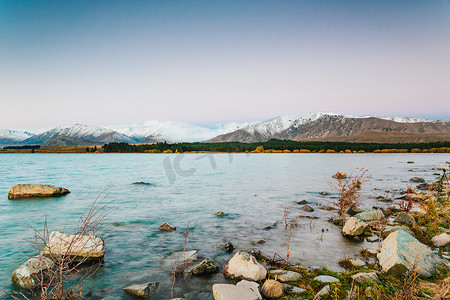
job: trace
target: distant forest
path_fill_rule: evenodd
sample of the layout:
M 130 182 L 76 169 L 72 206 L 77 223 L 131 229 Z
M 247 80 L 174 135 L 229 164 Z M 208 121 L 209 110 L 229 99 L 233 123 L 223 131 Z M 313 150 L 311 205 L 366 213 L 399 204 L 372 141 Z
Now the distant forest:
M 337 142 L 317 142 L 313 141 L 303 142 L 273 139 L 265 142 L 253 143 L 227 142 L 221 143 L 203 143 L 199 142 L 191 143 L 171 143 L 163 142 L 151 144 L 139 144 L 135 145 L 122 142 L 120 143 L 108 143 L 103 146 L 103 152 L 126 153 L 171 153 L 194 152 L 257 152 L 262 153 L 283 152 L 318 153 L 329 152 L 327 153 L 340 152 L 352 153 L 359 152 L 399 152 L 403 153 L 410 152 L 439 152 L 450 153 L 450 142 L 418 143 L 400 143 L 396 144 L 376 143 L 359 143 Z

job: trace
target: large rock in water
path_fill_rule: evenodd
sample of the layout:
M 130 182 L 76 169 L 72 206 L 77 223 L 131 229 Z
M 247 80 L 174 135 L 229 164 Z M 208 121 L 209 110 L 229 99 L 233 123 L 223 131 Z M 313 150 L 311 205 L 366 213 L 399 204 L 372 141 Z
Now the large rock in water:
M 214 284 L 212 288 L 214 297 L 215 300 L 258 300 L 262 299 L 258 289 L 259 287 L 258 283 L 242 280 L 235 285 L 229 284 Z
M 411 235 L 402 230 L 391 233 L 383 242 L 381 251 L 377 256 L 383 271 L 387 273 L 402 274 L 412 269 L 416 262 L 416 271 L 419 275 L 421 277 L 427 278 L 432 276 L 436 271 L 437 266 L 443 263 L 443 261 L 425 245 L 421 243 Z
M 100 238 L 93 235 L 78 235 L 66 234 L 56 231 L 54 231 L 50 234 L 48 242 L 42 253 L 43 255 L 55 260 L 62 256 L 67 257 L 76 262 L 90 262 L 102 260 L 105 253 L 104 241 Z
M 210 258 L 206 257 L 203 261 L 189 269 L 188 273 L 192 275 L 198 275 L 203 274 L 212 273 L 216 272 L 219 268 L 215 262 Z
M 62 196 L 71 192 L 67 189 L 59 187 L 55 187 L 50 185 L 26 184 L 19 184 L 13 186 L 10 190 L 8 194 L 8 199 L 19 199 L 37 197 L 53 197 Z
M 52 260 L 46 257 L 40 256 L 36 256 L 29 259 L 12 272 L 11 276 L 12 282 L 21 287 L 22 288 L 30 289 L 36 286 L 40 282 L 41 278 L 47 277 L 46 272 L 55 266 Z
M 357 236 L 362 234 L 367 225 L 367 224 L 354 217 L 351 217 L 346 221 L 342 230 L 342 233 L 346 236 Z
M 238 278 L 255 281 L 259 281 L 265 279 L 267 272 L 265 268 L 255 259 L 255 257 L 245 251 L 241 250 L 241 251 L 235 254 L 224 268 L 223 273 L 226 276 L 232 278 L 230 279 Z

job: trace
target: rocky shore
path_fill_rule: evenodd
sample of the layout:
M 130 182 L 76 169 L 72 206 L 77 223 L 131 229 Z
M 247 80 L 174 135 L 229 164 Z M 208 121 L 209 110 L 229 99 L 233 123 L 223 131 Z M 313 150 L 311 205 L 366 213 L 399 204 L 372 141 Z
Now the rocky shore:
M 370 248 L 361 247 L 360 255 L 353 257 L 335 257 L 344 271 L 336 272 L 326 268 L 309 268 L 285 257 L 272 257 L 256 249 L 234 249 L 233 240 L 217 244 L 217 248 L 234 254 L 224 266 L 216 262 L 212 258 L 199 255 L 199 251 L 188 248 L 164 258 L 162 263 L 173 276 L 174 286 L 179 279 L 187 276 L 200 278 L 216 276 L 220 271 L 229 283 L 216 283 L 211 286 L 211 297 L 217 300 L 292 299 L 378 299 L 376 297 L 398 299 L 448 299 L 450 295 L 450 229 L 450 185 L 445 177 L 448 166 L 442 166 L 435 182 L 426 182 L 422 178 L 412 177 L 410 182 L 417 184 L 416 188 L 409 188 L 394 198 L 376 199 L 389 205 L 365 210 L 352 206 L 341 215 L 333 206 L 312 207 L 307 201 L 295 203 L 304 213 L 312 213 L 317 209 L 328 211 L 331 217 L 329 221 L 340 230 L 342 237 L 355 243 L 368 242 L 374 246 Z M 12 283 L 23 289 L 31 289 L 37 286 L 55 267 L 62 256 L 70 257 L 72 263 L 82 262 L 84 266 L 102 261 L 106 253 L 104 239 L 93 235 L 73 235 L 55 231 L 50 234 L 47 244 L 42 252 L 26 261 L 11 273 Z M 148 282 L 136 282 L 128 286 L 123 286 L 123 292 L 134 297 L 159 299 L 160 281 Z M 37 193 L 38 187 L 31 187 L 32 191 L 26 191 L 23 185 L 11 189 L 9 198 L 36 197 L 63 195 L 69 190 L 47 186 L 41 186 L 44 192 Z M 295 220 L 302 218 L 312 219 L 313 215 L 299 215 L 285 221 L 287 232 L 296 230 Z M 164 222 L 157 230 L 165 234 L 176 232 L 176 228 Z M 346 179 L 348 174 L 337 172 L 333 180 Z M 225 212 L 219 211 L 215 215 L 218 219 L 227 216 Z M 297 249 L 289 249 L 290 234 L 286 244 L 288 253 Z M 266 230 L 270 230 L 278 225 L 268 225 Z M 255 244 L 264 244 L 263 239 Z

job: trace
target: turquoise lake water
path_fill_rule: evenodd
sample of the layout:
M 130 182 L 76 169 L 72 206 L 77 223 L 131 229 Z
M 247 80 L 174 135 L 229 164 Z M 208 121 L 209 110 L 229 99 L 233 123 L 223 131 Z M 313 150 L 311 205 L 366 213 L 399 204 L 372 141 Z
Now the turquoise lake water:
M 338 170 L 350 173 L 354 168 L 368 168 L 371 178 L 363 187 L 363 209 L 387 204 L 375 202 L 374 197 L 408 187 L 410 177 L 418 176 L 430 181 L 437 179 L 434 168 L 450 160 L 449 154 L 430 154 L 206 154 L 161 154 L 0 154 L 0 283 L 10 289 L 10 273 L 27 259 L 27 255 L 35 255 L 32 245 L 25 240 L 33 238 L 33 231 L 29 226 L 41 229 L 46 216 L 49 229 L 70 232 L 84 210 L 101 192 L 106 190 L 107 198 L 116 209 L 110 214 L 108 224 L 112 223 L 104 266 L 88 284 L 85 291 L 92 291 L 93 298 L 130 299 L 121 289 L 127 285 L 149 281 L 161 281 L 156 299 L 170 299 L 170 275 L 161 260 L 174 252 L 183 250 L 184 230 L 189 221 L 188 250 L 197 249 L 201 258 L 208 256 L 214 259 L 222 268 L 233 254 L 216 247 L 226 237 L 237 249 L 257 248 L 270 255 L 276 253 L 285 257 L 288 230 L 284 228 L 282 207 L 301 200 L 307 200 L 316 211 L 308 213 L 300 210 L 300 205 L 294 207 L 291 216 L 299 214 L 317 216 L 317 220 L 301 219 L 293 234 L 290 261 L 298 261 L 309 267 L 327 266 L 338 271 L 337 261 L 344 257 L 353 256 L 366 244 L 351 242 L 341 236 L 338 228 L 326 221 L 337 212 L 320 210 L 316 206 L 327 205 L 336 195 L 330 187 L 331 177 Z M 12 186 L 21 183 L 49 184 L 67 188 L 72 192 L 65 197 L 27 200 L 8 200 L 7 193 Z M 175 296 L 190 299 L 212 299 L 211 287 L 214 282 L 228 282 L 219 272 L 209 277 L 187 277 L 176 285 Z M 174 232 L 159 232 L 157 227 L 166 222 L 178 229 Z M 223 210 L 228 216 L 218 218 L 212 214 Z M 263 228 L 276 222 L 278 226 L 270 231 Z M 133 185 L 132 182 L 148 182 L 152 185 Z M 320 191 L 327 191 L 329 196 L 320 196 Z M 255 243 L 262 239 L 266 241 L 263 245 Z

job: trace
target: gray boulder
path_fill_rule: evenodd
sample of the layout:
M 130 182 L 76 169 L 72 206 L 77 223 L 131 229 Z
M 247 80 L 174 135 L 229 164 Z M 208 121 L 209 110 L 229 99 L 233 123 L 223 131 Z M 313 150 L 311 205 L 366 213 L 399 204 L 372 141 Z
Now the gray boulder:
M 8 194 L 8 199 L 20 199 L 36 197 L 53 197 L 62 196 L 71 192 L 67 189 L 59 187 L 55 187 L 50 185 L 28 184 L 19 184 L 13 186 L 10 190 Z
M 367 225 L 367 224 L 354 217 L 351 217 L 346 221 L 342 230 L 342 233 L 346 236 L 357 236 L 362 234 Z
M 293 293 L 294 294 L 301 294 L 307 291 L 306 289 L 301 288 L 287 284 L 284 284 L 283 282 L 283 287 L 285 292 Z
M 390 234 L 399 230 L 402 230 L 413 236 L 414 236 L 414 232 L 412 232 L 412 231 L 409 227 L 405 226 L 386 226 L 382 233 L 383 238 L 385 238 Z
M 55 266 L 54 262 L 50 259 L 46 257 L 42 256 L 36 256 L 29 259 L 12 272 L 11 276 L 12 282 L 22 288 L 29 289 L 33 288 L 40 283 L 41 278 L 45 278 L 47 272 Z
M 123 288 L 124 291 L 130 294 L 140 297 L 144 298 L 148 298 L 149 297 L 155 293 L 159 285 L 159 282 L 146 282 L 148 283 L 138 284 L 134 284 L 130 286 Z
M 237 299 L 242 300 L 258 300 L 262 299 L 261 295 L 259 292 L 259 286 L 257 283 L 244 280 L 242 280 L 235 285 L 231 284 L 214 284 L 212 288 L 213 294 L 215 300 L 235 300 Z
M 403 230 L 399 230 L 392 233 L 383 241 L 381 251 L 377 255 L 380 264 L 382 268 L 383 272 L 397 274 L 401 275 L 413 268 L 414 264 L 416 264 L 416 271 L 420 277 L 427 278 L 432 276 L 436 271 L 437 266 L 443 264 L 443 261 L 425 245 Z
M 377 221 L 381 220 L 385 218 L 385 216 L 381 210 L 370 210 L 372 211 L 367 211 L 356 214 L 354 217 L 364 222 Z

